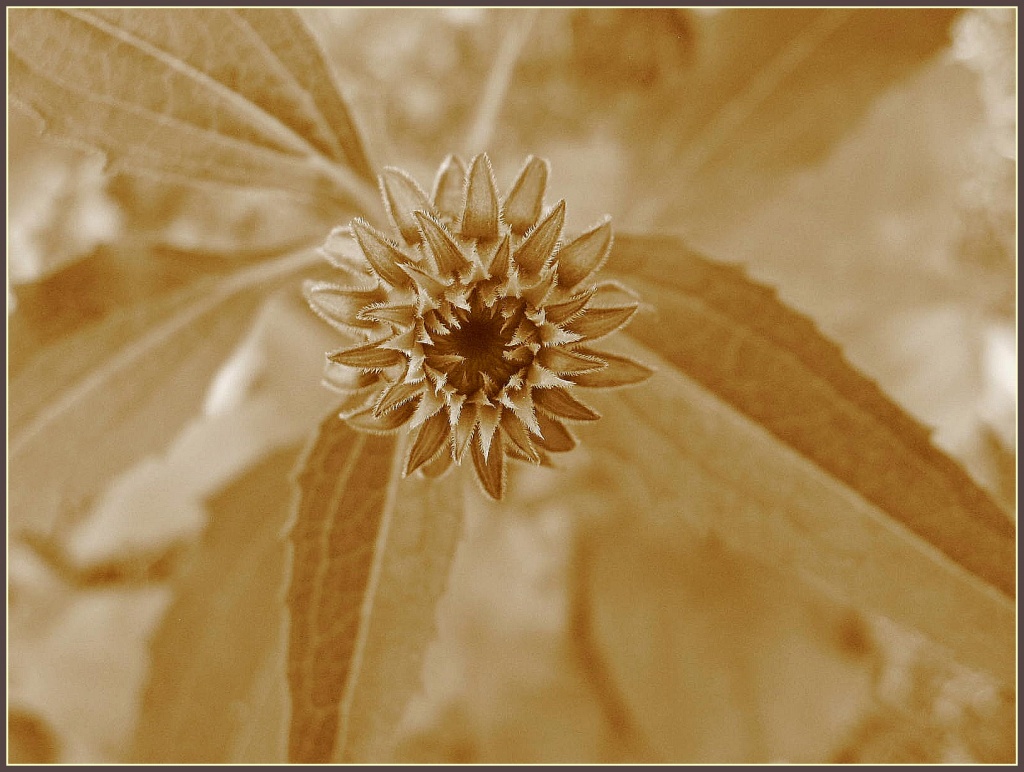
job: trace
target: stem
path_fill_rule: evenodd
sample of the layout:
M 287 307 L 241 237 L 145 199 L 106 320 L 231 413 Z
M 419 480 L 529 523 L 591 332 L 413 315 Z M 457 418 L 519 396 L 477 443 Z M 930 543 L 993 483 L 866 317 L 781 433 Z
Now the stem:
M 492 140 L 511 80 L 524 45 L 530 34 L 538 13 L 535 7 L 517 14 L 496 55 L 480 98 L 477 113 L 463 143 L 463 149 L 470 155 L 485 151 Z

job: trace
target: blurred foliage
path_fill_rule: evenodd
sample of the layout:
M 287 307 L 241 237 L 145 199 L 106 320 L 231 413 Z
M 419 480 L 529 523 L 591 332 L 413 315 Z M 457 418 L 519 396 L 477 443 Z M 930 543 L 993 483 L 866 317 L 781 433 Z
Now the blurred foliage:
M 500 180 L 530 151 L 550 158 L 577 229 L 612 211 L 617 226 L 683 234 L 709 254 L 741 262 L 842 344 L 849 357 L 919 419 L 1011 510 L 1016 496 L 1016 11 L 1011 9 L 845 12 L 815 10 L 565 9 L 543 10 L 530 25 L 488 146 Z M 316 383 L 324 336 L 304 319 L 297 293 L 286 292 L 256 314 L 243 302 L 219 340 L 199 325 L 189 338 L 210 360 L 116 409 L 156 437 L 117 474 L 113 490 L 89 490 L 73 502 L 79 514 L 62 549 L 9 532 L 9 762 L 161 760 L 171 749 L 164 725 L 189 733 L 165 714 L 197 702 L 218 732 L 235 732 L 245 716 L 216 711 L 222 685 L 246 711 L 273 703 L 276 688 L 266 674 L 234 669 L 254 662 L 207 640 L 199 656 L 221 678 L 188 690 L 168 677 L 194 639 L 179 640 L 166 610 L 207 614 L 241 646 L 249 623 L 269 620 L 267 605 L 205 594 L 205 585 L 224 582 L 233 555 L 245 577 L 270 564 L 279 518 L 252 532 L 245 517 L 262 506 L 283 518 L 281 475 L 297 443 L 327 405 Z M 8 379 L 25 375 L 11 414 L 30 421 L 37 402 L 140 334 L 153 332 L 188 297 L 295 244 L 315 244 L 336 221 L 277 192 L 194 187 L 126 174 L 106 178 L 96 157 L 38 139 L 29 122 L 9 120 Z M 569 638 L 570 569 L 582 526 L 568 518 L 548 470 L 520 477 L 517 518 L 470 498 L 477 516 L 460 551 L 421 693 L 408 712 L 398 757 L 418 761 L 623 761 L 643 756 L 594 686 Z M 521 9 L 307 9 L 302 12 L 336 69 L 375 164 L 398 164 L 422 179 L 469 134 L 496 54 Z M 860 620 L 873 670 L 868 697 L 852 701 L 811 755 L 839 762 L 1007 762 L 1015 756 L 1015 695 L 1007 687 L 955 664 L 933 645 L 873 618 Z M 617 569 L 627 611 L 633 586 L 680 580 L 712 581 L 717 563 L 703 552 L 676 554 L 626 542 L 626 548 L 661 556 L 637 574 Z M 833 609 L 794 623 L 781 603 L 782 630 L 827 651 L 822 672 L 849 674 L 815 626 Z M 254 722 L 245 737 L 218 735 L 216 753 L 267 760 L 273 734 Z M 69 444 L 57 433 L 39 455 L 88 470 L 105 437 Z M 712 589 L 759 587 L 757 566 L 726 572 Z M 707 641 L 741 639 L 747 620 L 729 618 Z M 710 677 L 692 687 L 718 698 L 726 692 Z M 237 486 L 266 474 L 275 478 L 234 497 Z M 746 715 L 722 697 L 719 716 Z M 784 759 L 791 747 L 780 741 L 766 757 Z M 275 631 L 261 626 L 259 640 L 271 647 Z M 721 742 L 716 726 L 693 735 Z M 800 734 L 777 726 L 776 740 Z M 168 680 L 152 684 L 154 663 Z M 841 80 L 848 101 L 832 99 Z

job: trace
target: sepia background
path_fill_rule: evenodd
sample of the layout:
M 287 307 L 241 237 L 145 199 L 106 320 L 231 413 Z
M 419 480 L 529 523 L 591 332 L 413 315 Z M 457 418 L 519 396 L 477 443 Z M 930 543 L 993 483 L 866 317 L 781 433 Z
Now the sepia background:
M 873 11 L 663 9 L 453 10 L 304 10 L 337 74 L 375 163 L 401 166 L 427 186 L 447 153 L 488 151 L 502 189 L 530 153 L 551 160 L 551 200 L 567 199 L 567 228 L 577 231 L 612 213 L 616 232 L 676 233 L 705 255 L 740 265 L 839 344 L 847 358 L 920 422 L 1010 514 L 1016 507 L 1016 10 L 1008 9 Z M 599 522 L 582 449 L 559 473 L 523 471 L 506 506 L 472 498 L 421 685 L 405 710 L 392 758 L 429 762 L 808 761 L 859 762 L 1010 762 L 1016 758 L 1015 694 L 1010 684 L 963 665 L 921 634 L 807 591 L 784 574 L 764 573 L 712 542 L 663 545 L 656 536 Z M 288 471 L 334 397 L 319 386 L 324 351 L 337 345 L 305 306 L 297 283 L 237 303 L 250 320 L 237 338 L 215 316 L 144 379 L 181 378 L 184 390 L 202 389 L 202 410 L 125 397 L 141 433 L 157 426 L 172 439 L 158 448 L 89 446 L 82 456 L 119 453 L 132 462 L 103 489 L 69 502 L 62 521 L 37 529 L 30 514 L 12 515 L 8 529 L 8 664 L 10 762 L 278 761 L 262 702 L 252 697 L 272 659 L 279 602 L 277 538 L 288 501 Z M 340 223 L 279 192 L 212 188 L 106 170 L 95 154 L 39 138 L 33 118 L 8 110 L 8 373 L 23 386 L 9 401 L 12 424 L 48 394 L 47 356 L 90 373 L 68 342 L 123 336 L 179 290 L 228 278 L 297 243 L 315 243 Z M 625 658 L 625 693 L 610 697 L 574 645 L 575 568 L 590 543 L 601 557 L 588 564 L 612 640 L 656 628 L 641 656 Z M 43 458 L 17 470 L 43 492 L 51 473 Z M 94 420 L 121 420 L 114 382 L 109 411 Z M 130 321 L 112 332 L 102 324 L 115 316 Z M 615 716 L 626 705 L 630 731 Z

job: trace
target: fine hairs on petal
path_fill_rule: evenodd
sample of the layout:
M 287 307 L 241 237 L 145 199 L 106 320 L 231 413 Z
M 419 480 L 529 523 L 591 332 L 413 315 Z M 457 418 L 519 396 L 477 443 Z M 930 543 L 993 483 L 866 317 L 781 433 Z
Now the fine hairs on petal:
M 419 244 L 420 232 L 413 213 L 417 212 L 434 214 L 433 208 L 425 193 L 415 180 L 403 170 L 393 167 L 386 167 L 381 174 L 381 188 L 386 210 L 402 236 L 409 245 Z
M 447 223 L 456 222 L 463 210 L 466 192 L 466 178 L 467 172 L 465 164 L 458 156 L 449 155 L 442 164 L 435 179 L 432 198 L 436 210 L 442 220 Z
M 435 477 L 464 462 L 468 451 L 481 489 L 495 500 L 505 496 L 508 461 L 551 466 L 550 454 L 570 452 L 578 442 L 566 423 L 597 421 L 600 416 L 572 392 L 580 388 L 613 388 L 638 383 L 651 375 L 650 367 L 580 345 L 613 334 L 629 323 L 641 302 L 628 288 L 596 278 L 610 251 L 613 237 L 609 218 L 563 243 L 566 206 L 564 200 L 544 209 L 549 167 L 544 159 L 529 157 L 504 199 L 500 196 L 489 158 L 481 153 L 467 165 L 455 155 L 447 157 L 438 171 L 430 198 L 406 172 L 388 167 L 380 175 L 380 187 L 392 229 L 379 229 L 357 218 L 346 228 L 333 231 L 324 250 L 333 265 L 355 281 L 307 283 L 304 294 L 313 310 L 345 335 L 350 344 L 328 353 L 324 381 L 344 398 L 338 413 L 356 430 L 373 433 L 408 432 L 413 435 L 402 472 Z
M 530 156 L 517 177 L 505 201 L 503 214 L 513 233 L 523 235 L 536 224 L 541 214 L 549 173 L 549 163 L 544 159 Z
M 499 232 L 499 208 L 498 193 L 489 161 L 486 155 L 481 154 L 474 158 L 469 171 L 464 210 L 462 218 L 461 235 L 465 237 L 490 240 L 498 238 Z

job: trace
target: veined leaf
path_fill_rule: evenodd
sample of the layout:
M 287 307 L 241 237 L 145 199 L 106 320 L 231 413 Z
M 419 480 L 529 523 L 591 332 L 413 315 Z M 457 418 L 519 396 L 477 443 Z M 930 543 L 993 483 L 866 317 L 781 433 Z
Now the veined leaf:
M 424 654 L 435 633 L 436 607 L 446 589 L 451 563 L 462 533 L 463 509 L 460 475 L 451 472 L 440 480 L 413 476 L 400 482 L 378 583 L 378 593 L 368 627 L 360 671 L 345 704 L 333 761 L 338 762 L 391 762 L 397 728 L 410 697 L 419 686 Z
M 379 561 L 394 503 L 394 488 L 397 478 L 395 438 L 357 433 L 334 413 L 323 421 L 315 440 L 301 461 L 298 481 L 300 492 L 291 529 L 292 556 L 287 602 L 289 612 L 288 677 L 291 693 L 291 712 L 288 760 L 305 764 L 330 760 L 339 724 L 339 709 L 351 681 L 358 673 L 369 619 L 379 577 Z
M 931 445 L 927 433 L 844 361 L 837 348 L 819 335 L 809 321 L 777 302 L 770 291 L 746 279 L 738 269 L 705 260 L 672 239 L 619 236 L 613 249 L 612 270 L 658 310 L 636 317 L 629 334 L 666 358 L 665 372 L 644 393 L 618 392 L 618 406 L 593 405 L 602 415 L 602 429 L 584 428 L 604 438 L 615 421 L 621 422 L 620 442 L 630 434 L 628 415 L 666 442 L 665 458 L 701 459 L 698 469 L 665 470 L 659 494 L 679 501 L 679 508 L 738 547 L 796 567 L 869 608 L 915 626 L 950 647 L 969 663 L 1005 677 L 1013 664 L 1014 528 L 1009 518 L 959 466 Z M 640 457 L 660 458 L 646 444 L 644 450 Z M 669 415 L 679 432 L 664 424 Z
M 47 536 L 81 518 L 112 477 L 144 455 L 164 446 L 185 420 L 200 408 L 211 378 L 242 335 L 259 305 L 282 281 L 291 279 L 310 261 L 309 254 L 299 253 L 233 275 L 150 307 L 142 315 L 116 314 L 96 327 L 60 341 L 53 350 L 41 352 L 12 384 L 12 394 L 29 394 L 38 387 L 47 397 L 27 403 L 12 428 L 9 453 L 9 513 L 11 529 L 22 529 Z M 33 385 L 53 379 L 63 384 L 60 391 Z M 91 361 L 82 351 L 93 353 Z
M 40 116 L 51 132 L 106 152 L 114 167 L 160 173 L 190 180 L 282 188 L 307 197 L 326 197 L 363 211 L 377 209 L 370 168 L 357 134 L 319 49 L 292 10 L 170 9 L 17 9 L 10 14 L 9 67 L 12 96 Z
M 434 609 L 446 585 L 449 566 L 461 528 L 461 501 L 449 475 L 445 480 L 409 479 L 399 482 L 401 458 L 394 437 L 357 433 L 334 414 L 322 423 L 317 438 L 300 463 L 298 501 L 291 534 L 293 548 L 288 603 L 291 618 L 288 649 L 288 673 L 292 704 L 288 756 L 291 761 L 370 760 L 387 758 L 404 705 L 418 683 L 422 657 L 434 629 Z

